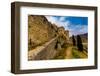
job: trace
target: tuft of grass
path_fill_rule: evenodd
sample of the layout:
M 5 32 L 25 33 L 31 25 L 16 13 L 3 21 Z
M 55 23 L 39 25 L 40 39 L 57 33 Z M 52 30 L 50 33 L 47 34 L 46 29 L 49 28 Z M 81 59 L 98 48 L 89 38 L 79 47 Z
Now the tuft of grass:
M 73 58 L 80 58 L 79 54 L 74 48 L 72 52 Z
M 72 50 L 73 58 L 87 58 L 87 54 L 86 56 L 83 52 L 80 52 L 77 48 L 73 47 Z

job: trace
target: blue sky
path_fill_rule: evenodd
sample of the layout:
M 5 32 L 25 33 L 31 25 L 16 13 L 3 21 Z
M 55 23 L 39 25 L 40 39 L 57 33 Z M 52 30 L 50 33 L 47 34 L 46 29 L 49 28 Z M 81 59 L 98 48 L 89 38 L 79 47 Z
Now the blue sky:
M 48 20 L 49 21 L 52 23 L 57 25 L 58 27 L 63 26 L 65 29 L 70 31 L 70 36 L 73 35 L 83 34 L 88 32 L 88 17 L 82 17 L 68 16 L 46 16 L 46 17 Z

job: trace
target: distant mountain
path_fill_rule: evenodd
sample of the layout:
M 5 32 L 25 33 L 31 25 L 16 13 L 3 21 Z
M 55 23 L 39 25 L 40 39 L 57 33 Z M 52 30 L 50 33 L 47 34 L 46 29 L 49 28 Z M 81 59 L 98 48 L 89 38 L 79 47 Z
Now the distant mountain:
M 80 36 L 82 40 L 82 42 L 87 43 L 88 41 L 88 33 L 84 33 L 86 34 L 81 34 Z
M 87 43 L 88 41 L 88 33 L 83 33 L 85 34 L 79 34 L 80 38 L 81 36 L 82 42 Z M 77 41 L 77 35 L 74 35 L 75 40 Z M 72 41 L 72 37 L 70 37 L 71 42 Z
M 88 33 L 84 33 L 86 34 L 80 34 L 81 38 L 88 38 Z

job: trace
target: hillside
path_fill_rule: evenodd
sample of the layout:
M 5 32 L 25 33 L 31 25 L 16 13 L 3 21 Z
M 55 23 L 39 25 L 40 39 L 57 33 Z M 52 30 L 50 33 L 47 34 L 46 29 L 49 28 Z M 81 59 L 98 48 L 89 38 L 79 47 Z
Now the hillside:
M 87 43 L 88 41 L 88 33 L 83 33 L 85 34 L 79 34 L 79 35 L 81 38 L 83 43 Z M 74 35 L 75 40 L 77 40 L 77 35 Z M 71 42 L 72 41 L 72 37 L 70 37 Z
M 48 21 L 45 16 L 31 15 L 29 15 L 28 18 L 28 41 L 29 47 L 28 45 L 29 51 L 32 47 L 33 48 L 44 43 L 48 41 L 54 37 L 55 37 L 57 28 L 56 25 L 54 25 L 49 22 Z

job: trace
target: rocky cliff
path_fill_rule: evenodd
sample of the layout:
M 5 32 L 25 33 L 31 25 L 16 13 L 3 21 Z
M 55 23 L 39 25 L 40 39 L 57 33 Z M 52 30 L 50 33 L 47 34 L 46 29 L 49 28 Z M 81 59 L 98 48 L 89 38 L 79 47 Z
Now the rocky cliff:
M 29 50 L 28 55 L 28 60 L 42 60 L 46 59 L 46 60 L 54 58 L 59 50 L 61 50 L 64 44 L 67 44 L 69 40 L 69 31 L 64 29 L 64 27 L 60 27 L 56 26 L 58 25 L 52 24 L 47 20 L 45 16 L 39 15 L 29 15 L 28 18 L 28 52 Z
M 31 15 L 29 15 L 28 18 L 28 35 L 29 49 L 33 48 L 38 45 L 40 45 L 48 41 L 57 35 L 56 34 L 57 27 L 49 22 L 48 21 L 45 16 Z

